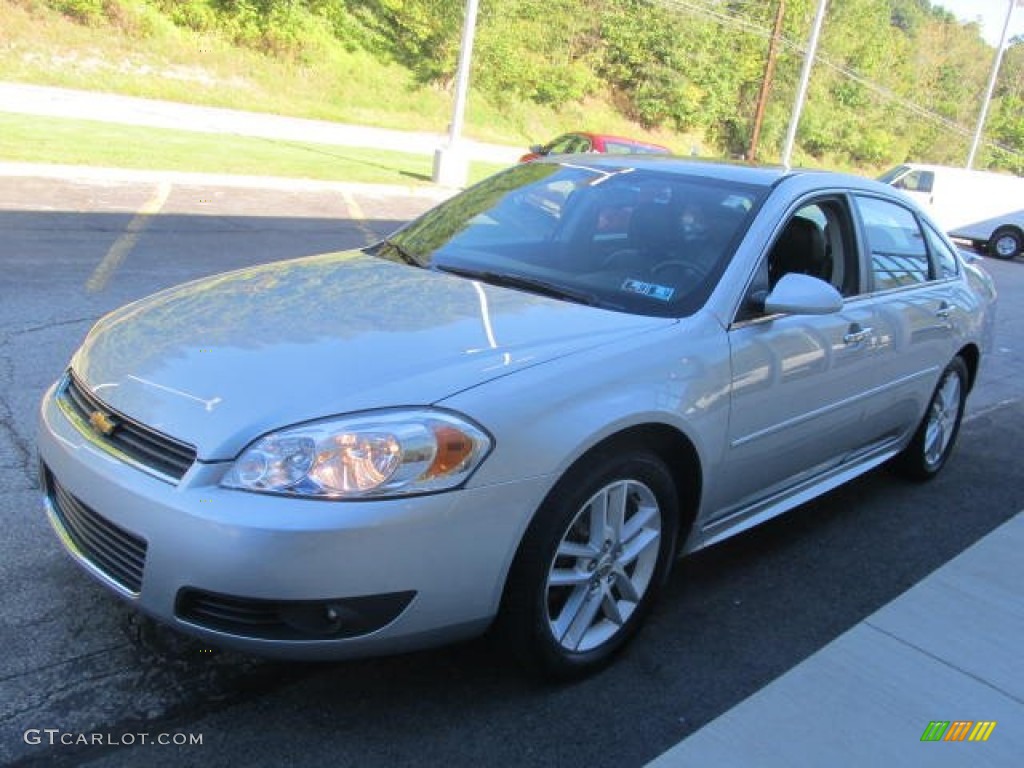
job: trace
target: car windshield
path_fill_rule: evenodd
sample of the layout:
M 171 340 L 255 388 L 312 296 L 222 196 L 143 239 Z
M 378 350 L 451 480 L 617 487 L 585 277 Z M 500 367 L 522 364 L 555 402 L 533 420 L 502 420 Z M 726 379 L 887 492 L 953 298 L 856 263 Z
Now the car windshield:
M 377 256 L 503 286 L 618 311 L 647 315 L 679 317 L 690 314 L 704 304 L 760 203 L 765 189 L 718 179 L 628 167 L 610 168 L 568 162 L 524 164 L 493 176 L 430 211 L 369 251 Z
M 901 165 L 893 168 L 877 177 L 878 182 L 890 184 L 896 179 L 903 175 L 911 169 L 907 166 Z

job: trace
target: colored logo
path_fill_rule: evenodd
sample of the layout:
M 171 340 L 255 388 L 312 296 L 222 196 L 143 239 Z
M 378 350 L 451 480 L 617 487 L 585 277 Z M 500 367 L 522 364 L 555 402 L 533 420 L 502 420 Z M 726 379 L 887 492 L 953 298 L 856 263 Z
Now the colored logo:
M 94 429 L 105 436 L 109 436 L 117 427 L 117 423 L 107 415 L 97 409 L 89 414 L 89 421 Z
M 991 735 L 997 723 L 996 721 L 930 721 L 920 740 L 925 741 L 987 741 Z

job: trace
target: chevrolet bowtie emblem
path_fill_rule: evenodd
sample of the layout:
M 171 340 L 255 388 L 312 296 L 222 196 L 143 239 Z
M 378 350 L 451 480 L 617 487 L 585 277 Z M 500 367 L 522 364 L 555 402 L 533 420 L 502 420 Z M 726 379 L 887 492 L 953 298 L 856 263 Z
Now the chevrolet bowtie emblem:
M 101 411 L 97 410 L 89 413 L 89 421 L 95 430 L 108 437 L 117 427 L 117 423 L 106 414 Z

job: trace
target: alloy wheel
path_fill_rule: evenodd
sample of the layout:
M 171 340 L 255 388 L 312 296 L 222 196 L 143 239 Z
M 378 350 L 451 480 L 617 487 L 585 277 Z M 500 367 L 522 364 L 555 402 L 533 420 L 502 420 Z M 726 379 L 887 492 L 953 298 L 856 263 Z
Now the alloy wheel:
M 662 515 L 656 495 L 648 486 L 636 480 L 619 480 L 605 486 L 591 497 L 579 510 L 563 535 L 548 573 L 545 589 L 549 628 L 555 641 L 566 651 L 586 653 L 613 638 L 636 609 L 650 587 L 657 567 L 662 531 Z
M 942 384 L 936 392 L 931 406 L 924 439 L 924 457 L 927 464 L 933 466 L 940 462 L 953 437 L 962 402 L 960 378 L 954 372 L 947 372 Z

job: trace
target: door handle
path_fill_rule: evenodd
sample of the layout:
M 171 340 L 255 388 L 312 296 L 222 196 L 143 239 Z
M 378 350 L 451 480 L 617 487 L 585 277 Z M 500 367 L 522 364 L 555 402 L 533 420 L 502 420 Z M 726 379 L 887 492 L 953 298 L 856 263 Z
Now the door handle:
M 943 301 L 938 308 L 935 313 L 936 317 L 943 319 L 948 319 L 952 311 L 951 305 L 944 301 Z
M 871 334 L 873 329 L 869 327 L 865 328 L 856 323 L 851 325 L 848 331 L 843 337 L 844 343 L 851 345 L 858 344 L 866 340 Z

